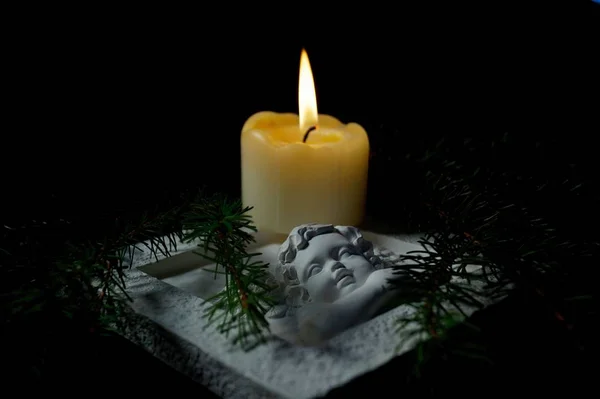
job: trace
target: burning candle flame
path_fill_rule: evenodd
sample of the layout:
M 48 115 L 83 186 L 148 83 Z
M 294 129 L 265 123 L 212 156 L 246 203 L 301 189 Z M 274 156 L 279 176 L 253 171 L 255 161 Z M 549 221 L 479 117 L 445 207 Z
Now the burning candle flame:
M 298 97 L 299 111 L 299 125 L 301 132 L 305 132 L 310 128 L 317 125 L 318 121 L 318 113 L 314 80 L 308 56 L 305 50 L 302 49 L 300 64 Z

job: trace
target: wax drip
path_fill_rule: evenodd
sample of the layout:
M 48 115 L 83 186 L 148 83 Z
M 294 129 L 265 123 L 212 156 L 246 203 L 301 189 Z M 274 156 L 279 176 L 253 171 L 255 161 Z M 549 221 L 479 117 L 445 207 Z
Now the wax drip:
M 317 127 L 315 126 L 313 126 L 309 128 L 305 134 L 303 139 L 303 143 L 305 143 L 308 137 L 310 132 L 317 129 Z

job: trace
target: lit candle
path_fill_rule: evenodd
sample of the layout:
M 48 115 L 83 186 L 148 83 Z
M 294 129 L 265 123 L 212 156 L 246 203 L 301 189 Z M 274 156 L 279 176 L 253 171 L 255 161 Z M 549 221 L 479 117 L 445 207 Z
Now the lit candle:
M 299 104 L 299 114 L 264 111 L 252 115 L 244 124 L 241 135 L 242 201 L 244 205 L 253 207 L 250 213 L 258 230 L 287 234 L 294 226 L 312 222 L 359 226 L 363 221 L 366 196 L 369 150 L 369 141 L 365 129 L 357 123 L 344 124 L 334 117 L 318 113 L 313 75 L 307 55 L 304 49 L 301 53 L 298 96 Z

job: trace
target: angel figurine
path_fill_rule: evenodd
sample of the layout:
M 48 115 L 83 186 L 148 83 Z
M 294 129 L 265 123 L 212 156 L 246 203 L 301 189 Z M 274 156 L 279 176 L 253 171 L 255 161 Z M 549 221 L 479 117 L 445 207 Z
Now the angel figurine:
M 273 307 L 266 315 L 273 333 L 283 339 L 296 344 L 311 345 L 320 344 L 348 328 L 356 325 L 372 318 L 394 295 L 390 279 L 395 277 L 391 265 L 375 254 L 372 243 L 365 239 L 358 228 L 347 226 L 336 226 L 329 224 L 304 224 L 294 228 L 279 249 L 277 265 L 272 273 L 277 285 L 279 304 Z

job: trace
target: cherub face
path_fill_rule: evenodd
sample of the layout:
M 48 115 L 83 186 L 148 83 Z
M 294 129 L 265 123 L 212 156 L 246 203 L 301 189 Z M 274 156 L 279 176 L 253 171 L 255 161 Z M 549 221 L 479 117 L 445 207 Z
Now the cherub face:
M 376 270 L 374 266 L 364 256 L 359 249 L 341 234 L 334 232 L 315 236 L 309 241 L 308 247 L 298 252 L 292 264 L 296 271 L 299 280 L 307 290 L 314 302 L 333 302 L 353 291 L 364 284 L 370 274 Z

